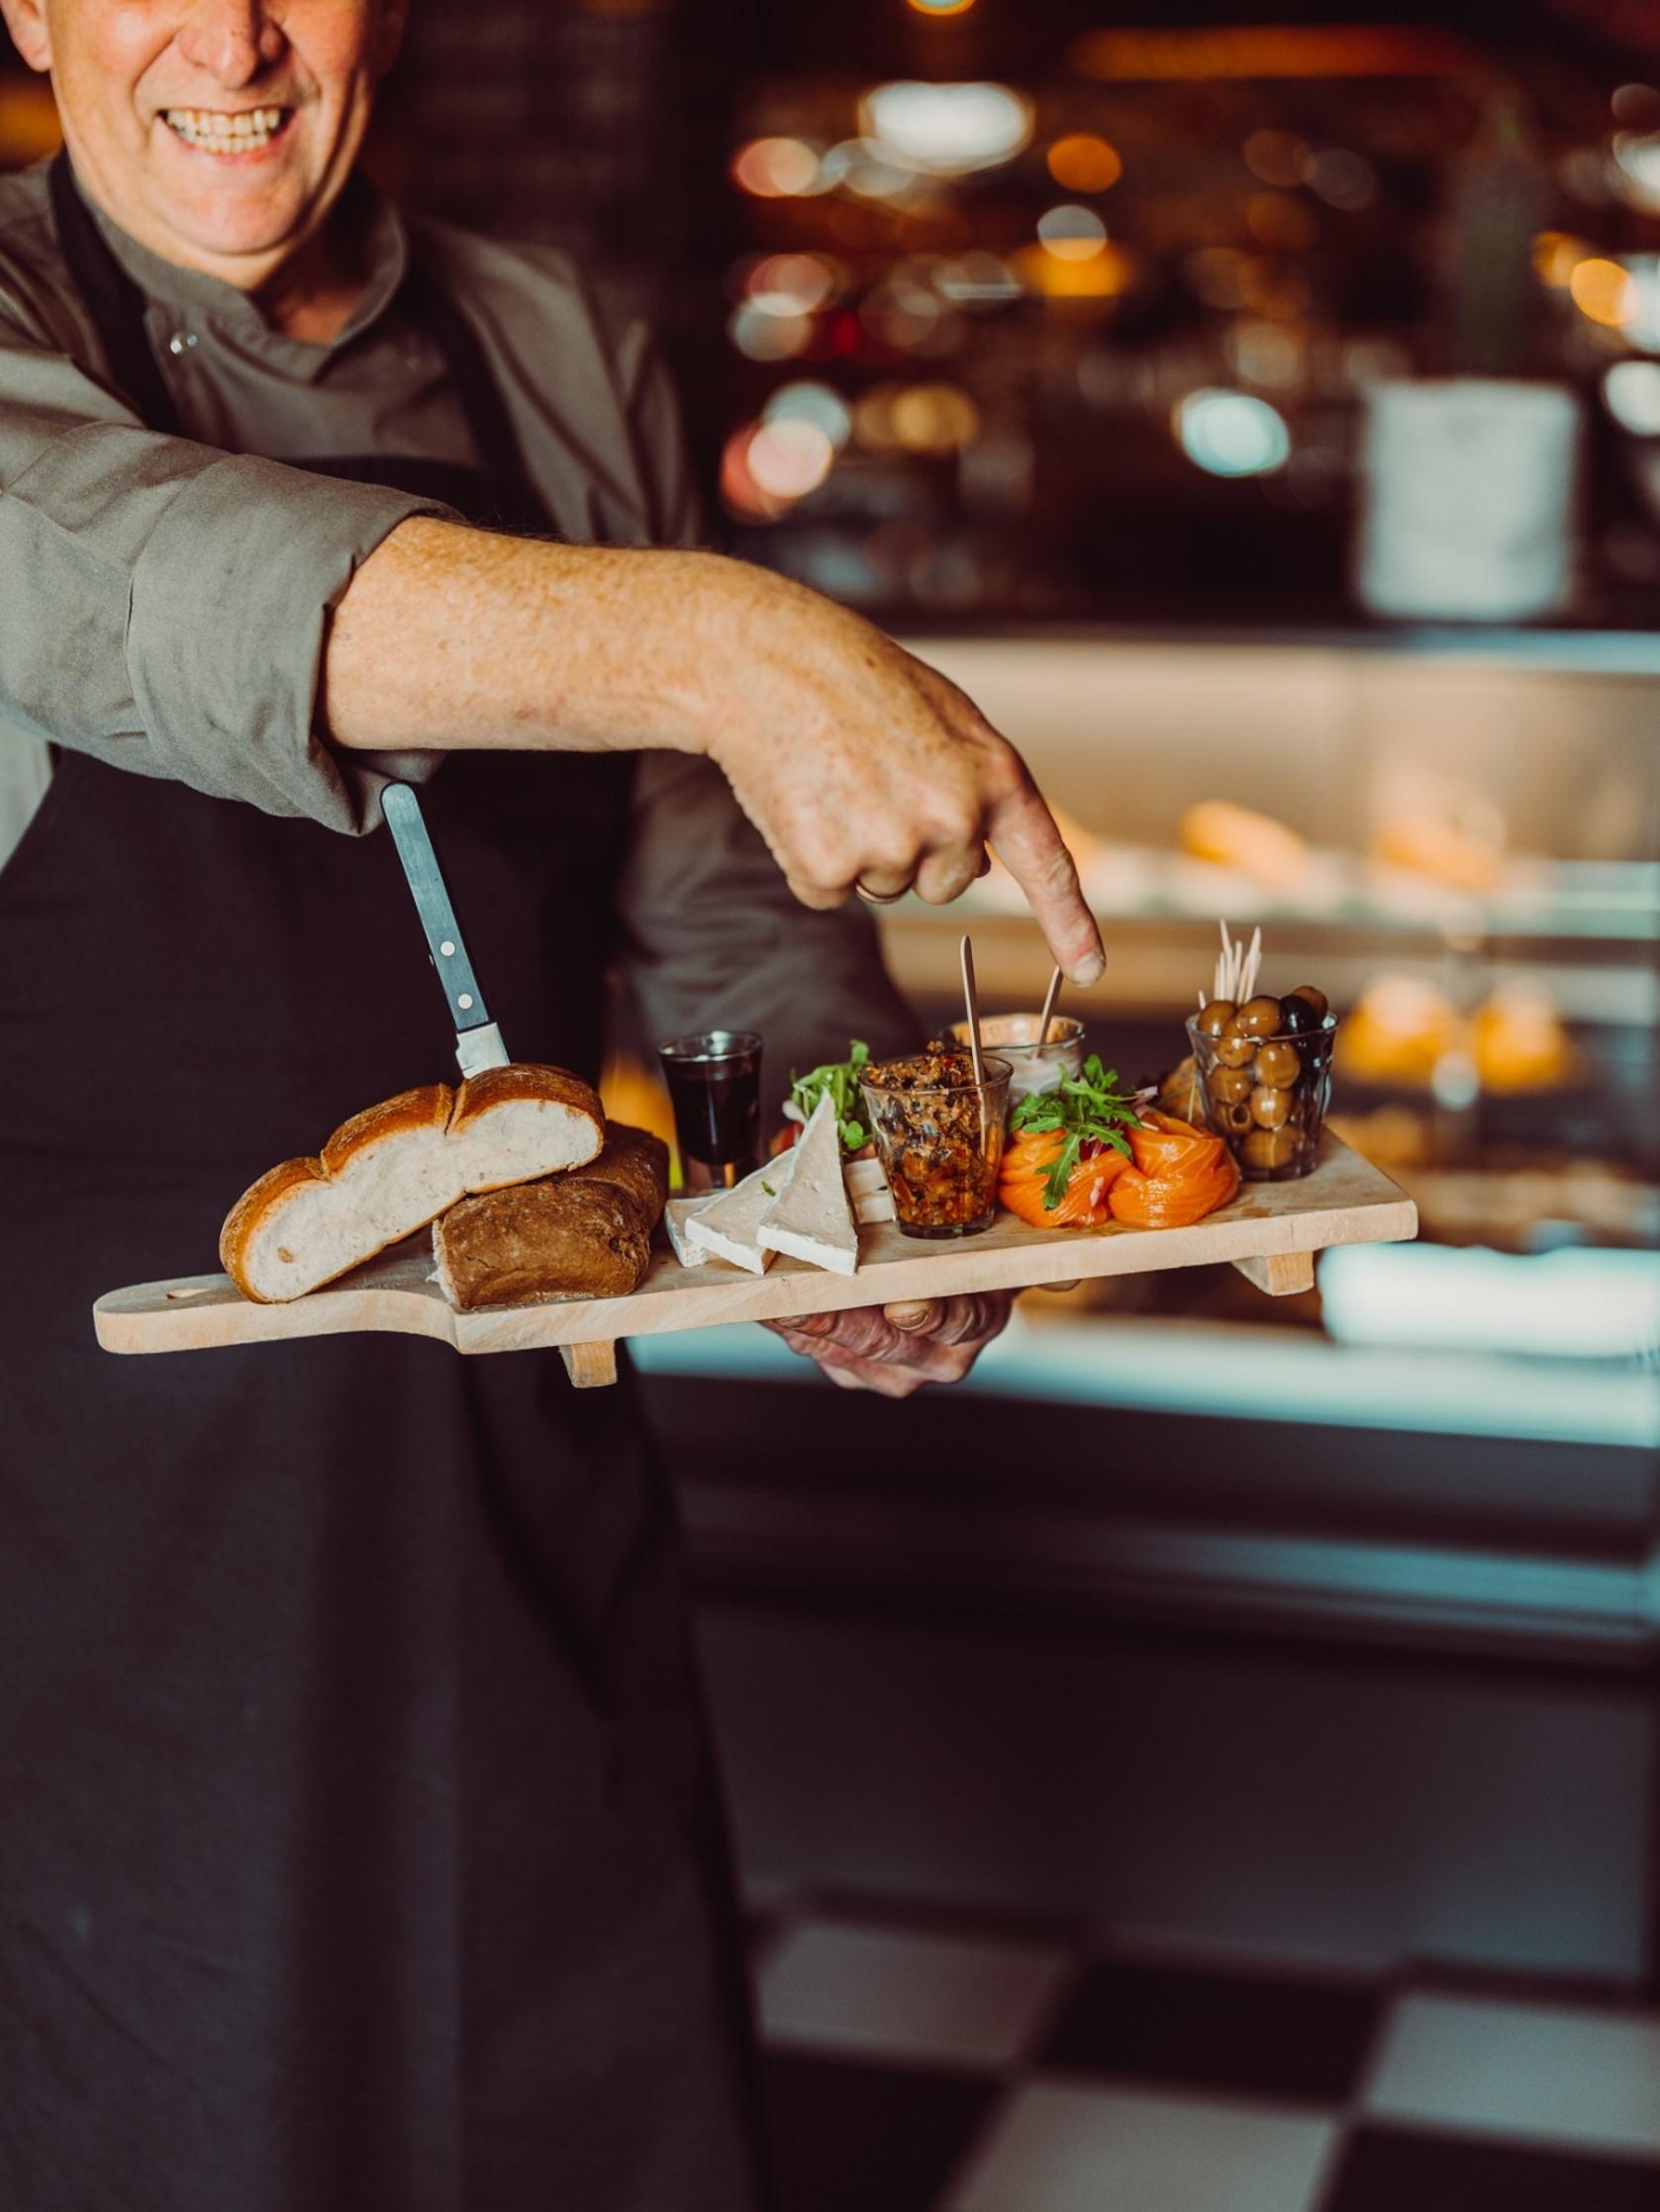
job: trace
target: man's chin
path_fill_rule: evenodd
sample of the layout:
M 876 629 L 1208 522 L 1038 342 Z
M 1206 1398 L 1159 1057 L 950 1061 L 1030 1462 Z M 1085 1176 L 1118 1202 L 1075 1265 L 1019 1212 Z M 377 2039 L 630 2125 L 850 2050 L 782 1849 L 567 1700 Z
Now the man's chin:
M 272 255 L 280 256 L 291 246 L 304 212 L 301 200 L 291 205 L 281 202 L 240 208 L 220 203 L 208 209 L 173 206 L 157 207 L 167 238 L 160 250 L 180 263 L 208 266 L 236 283 L 235 265 L 245 262 L 251 273 L 259 263 L 258 281 L 264 281 Z

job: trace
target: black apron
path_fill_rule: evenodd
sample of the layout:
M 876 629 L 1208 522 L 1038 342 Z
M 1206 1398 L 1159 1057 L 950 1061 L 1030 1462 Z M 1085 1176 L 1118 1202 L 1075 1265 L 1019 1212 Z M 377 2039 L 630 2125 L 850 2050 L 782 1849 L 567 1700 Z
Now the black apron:
M 0 888 L 0 2206 L 16 2212 L 739 2212 L 755 2204 L 742 2000 L 716 1799 L 689 1657 L 683 1572 L 672 1506 L 641 1432 L 631 1388 L 573 1394 L 556 1353 L 462 1360 L 440 1345 L 376 1335 L 165 1357 L 113 1358 L 95 1348 L 88 1308 L 102 1289 L 209 1266 L 221 1217 L 242 1188 L 374 1099 L 451 1074 L 448 1025 L 388 836 L 349 838 L 65 753 Z M 613 757 L 458 755 L 431 785 L 426 808 L 492 1009 L 517 1055 L 595 1073 L 628 768 Z M 444 352 L 480 455 L 478 476 L 377 457 L 329 469 L 465 502 L 479 518 L 544 529 L 479 347 L 455 308 L 419 272 L 414 301 Z M 59 166 L 53 199 L 63 246 L 119 383 L 154 428 L 177 428 L 131 286 Z

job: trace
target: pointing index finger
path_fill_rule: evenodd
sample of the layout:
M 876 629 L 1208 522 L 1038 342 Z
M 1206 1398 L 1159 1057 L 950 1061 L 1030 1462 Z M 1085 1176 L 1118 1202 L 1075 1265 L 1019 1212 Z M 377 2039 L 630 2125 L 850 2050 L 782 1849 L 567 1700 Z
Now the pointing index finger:
M 1099 932 L 1082 896 L 1075 864 L 1044 802 L 1029 779 L 1024 779 L 1018 788 L 993 806 L 987 823 L 986 836 L 1021 887 L 1058 964 L 1073 984 L 1087 988 L 1103 975 L 1107 961 Z

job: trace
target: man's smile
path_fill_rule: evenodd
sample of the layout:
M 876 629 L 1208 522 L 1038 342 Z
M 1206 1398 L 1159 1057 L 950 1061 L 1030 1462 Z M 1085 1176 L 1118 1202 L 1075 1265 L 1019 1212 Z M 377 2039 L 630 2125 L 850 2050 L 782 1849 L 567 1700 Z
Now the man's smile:
M 192 108 L 171 108 L 161 111 L 161 119 L 185 145 L 221 157 L 244 156 L 264 151 L 285 132 L 295 110 L 278 106 L 264 106 L 231 112 Z

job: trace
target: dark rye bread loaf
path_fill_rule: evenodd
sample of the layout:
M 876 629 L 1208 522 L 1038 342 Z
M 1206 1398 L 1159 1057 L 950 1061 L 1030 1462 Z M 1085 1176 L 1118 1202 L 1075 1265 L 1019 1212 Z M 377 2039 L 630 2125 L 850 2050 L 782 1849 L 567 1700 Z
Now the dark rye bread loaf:
M 636 1289 L 649 1264 L 652 1234 L 666 1199 L 668 1154 L 663 1142 L 643 1131 L 612 1123 L 603 1152 L 591 1164 L 562 1175 L 465 1199 L 440 1217 L 433 1230 L 438 1279 L 447 1300 L 459 1310 L 624 1296 Z

